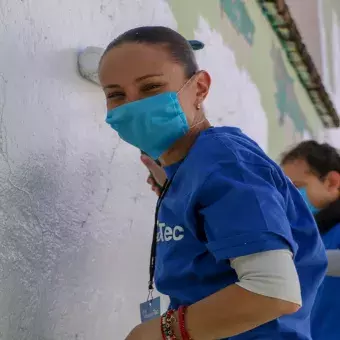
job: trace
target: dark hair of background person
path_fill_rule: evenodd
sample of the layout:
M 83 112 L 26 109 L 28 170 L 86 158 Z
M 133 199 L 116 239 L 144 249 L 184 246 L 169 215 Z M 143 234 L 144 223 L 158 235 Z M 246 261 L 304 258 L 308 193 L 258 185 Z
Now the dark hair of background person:
M 340 153 L 333 147 L 326 143 L 321 144 L 312 140 L 302 142 L 289 151 L 283 154 L 281 161 L 281 165 L 283 165 L 296 160 L 304 160 L 309 166 L 312 172 L 322 180 L 324 179 L 329 172 L 334 171 L 340 173 Z M 323 209 L 315 215 L 315 219 L 321 234 L 325 234 L 326 233 L 335 226 L 340 223 L 340 198 L 333 202 L 327 207 Z
M 325 178 L 328 173 L 332 171 L 336 171 L 340 174 L 340 154 L 335 148 L 330 145 L 326 143 L 321 144 L 313 140 L 309 140 L 300 143 L 296 146 L 287 152 L 283 154 L 281 161 L 281 165 L 283 165 L 296 160 L 304 160 L 309 166 L 312 172 L 316 175 L 321 179 Z
M 189 79 L 199 70 L 198 65 L 193 51 L 194 46 L 181 35 L 175 31 L 167 27 L 159 26 L 144 26 L 129 30 L 119 36 L 108 45 L 103 55 L 104 56 L 112 49 L 126 43 L 136 43 L 154 45 L 163 45 L 168 51 L 173 61 L 180 64 L 184 67 L 186 77 Z M 200 49 L 199 47 L 194 49 Z

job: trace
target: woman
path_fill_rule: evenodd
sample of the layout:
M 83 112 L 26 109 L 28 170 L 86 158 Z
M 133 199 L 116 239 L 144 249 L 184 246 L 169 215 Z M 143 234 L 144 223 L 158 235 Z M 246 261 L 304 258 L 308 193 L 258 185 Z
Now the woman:
M 189 339 L 200 340 L 225 339 L 311 339 L 309 332 L 309 317 L 313 301 L 326 269 L 325 252 L 314 221 L 297 190 L 286 179 L 279 167 L 267 157 L 261 149 L 238 129 L 226 127 L 212 128 L 205 116 L 202 105 L 209 92 L 210 77 L 207 72 L 199 70 L 191 47 L 183 37 L 171 29 L 163 27 L 141 27 L 129 31 L 116 38 L 107 48 L 102 58 L 99 70 L 100 80 L 107 99 L 107 123 L 127 142 L 142 150 L 154 159 L 159 159 L 165 169 L 167 178 L 156 208 L 154 232 L 151 252 L 149 290 L 153 288 L 154 273 L 156 286 L 160 292 L 169 296 L 171 302 L 168 312 L 160 318 L 139 325 L 128 335 L 127 340 Z
M 300 191 L 311 211 L 314 215 L 325 246 L 328 251 L 329 261 L 329 265 L 326 277 L 319 291 L 312 313 L 312 338 L 315 340 L 336 340 L 340 339 L 340 325 L 339 321 L 340 309 L 340 297 L 338 293 L 340 286 L 340 279 L 339 275 L 340 261 L 339 253 L 340 245 L 340 156 L 336 150 L 331 146 L 327 144 L 320 144 L 314 141 L 304 141 L 284 155 L 282 162 L 282 166 L 285 172 Z

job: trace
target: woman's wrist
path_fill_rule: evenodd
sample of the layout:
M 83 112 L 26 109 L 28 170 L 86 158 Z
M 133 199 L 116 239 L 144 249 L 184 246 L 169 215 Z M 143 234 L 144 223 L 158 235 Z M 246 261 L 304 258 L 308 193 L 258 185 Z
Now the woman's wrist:
M 178 312 L 174 310 L 168 310 L 168 311 L 164 313 L 161 317 L 160 322 L 160 326 L 163 340 L 182 340 L 181 336 L 180 335 L 180 329 L 178 321 Z
M 186 317 L 187 307 L 185 306 L 181 306 L 178 311 L 177 313 L 178 315 L 178 324 L 182 340 L 193 340 L 189 334 L 189 333 L 186 326 Z
M 174 334 L 178 340 L 182 340 L 180 329 L 179 323 L 179 319 L 178 310 L 177 312 L 176 310 L 175 315 L 176 320 L 173 325 L 173 330 Z
M 160 325 L 163 338 L 163 340 L 192 340 L 189 335 L 186 329 L 185 322 L 185 317 L 186 307 L 180 307 L 179 311 L 170 310 L 163 314 L 160 321 Z

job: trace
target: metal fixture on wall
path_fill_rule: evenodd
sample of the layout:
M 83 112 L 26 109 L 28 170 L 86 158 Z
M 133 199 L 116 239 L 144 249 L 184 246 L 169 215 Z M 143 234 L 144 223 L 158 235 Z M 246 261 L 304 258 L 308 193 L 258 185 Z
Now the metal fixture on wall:
M 273 29 L 277 35 L 286 53 L 288 59 L 295 70 L 302 84 L 305 88 L 321 120 L 326 128 L 340 127 L 340 120 L 335 108 L 323 84 L 320 76 L 306 47 L 303 42 L 302 38 L 286 3 L 284 0 L 257 0 L 264 14 L 270 23 Z
M 81 76 L 87 80 L 98 85 L 100 85 L 98 74 L 98 68 L 100 60 L 104 52 L 103 48 L 93 46 L 89 46 L 84 50 L 79 53 L 78 58 L 78 69 Z

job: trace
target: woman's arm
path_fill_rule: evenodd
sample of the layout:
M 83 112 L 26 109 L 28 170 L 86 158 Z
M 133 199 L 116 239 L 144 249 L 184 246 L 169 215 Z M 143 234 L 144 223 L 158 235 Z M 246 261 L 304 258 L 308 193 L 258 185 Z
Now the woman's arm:
M 297 304 L 256 294 L 246 290 L 235 284 L 234 284 L 189 307 L 186 316 L 186 323 L 188 331 L 193 340 L 211 340 L 220 339 L 236 335 L 252 329 L 286 314 L 290 314 L 295 312 L 300 308 Z M 125 340 L 162 340 L 160 324 L 160 319 L 158 318 L 140 325 L 135 328 Z M 178 323 L 174 323 L 174 329 L 177 339 L 181 340 Z
M 244 289 L 239 286 L 234 284 L 207 298 L 193 305 L 188 309 L 187 318 L 187 325 L 189 333 L 194 340 L 210 340 L 234 336 L 257 327 L 284 315 L 296 312 L 300 306 L 294 303 L 257 294 Z
M 194 340 L 209 340 L 230 337 L 247 331 L 284 315 L 296 312 L 302 304 L 299 280 L 291 254 L 288 250 L 276 250 L 245 256 L 232 260 L 231 264 L 238 276 L 239 282 L 234 285 L 230 286 L 188 308 L 187 321 L 188 330 Z
M 186 325 L 189 333 L 194 340 L 209 340 L 225 338 L 245 332 L 284 315 L 296 312 L 301 304 L 300 285 L 291 253 L 286 250 L 276 250 L 245 256 L 232 260 L 231 263 L 239 277 L 239 282 L 216 293 L 189 307 L 186 314 Z M 161 340 L 160 320 L 156 319 L 137 327 L 127 339 L 132 340 Z M 180 340 L 178 323 L 174 323 L 174 330 Z

